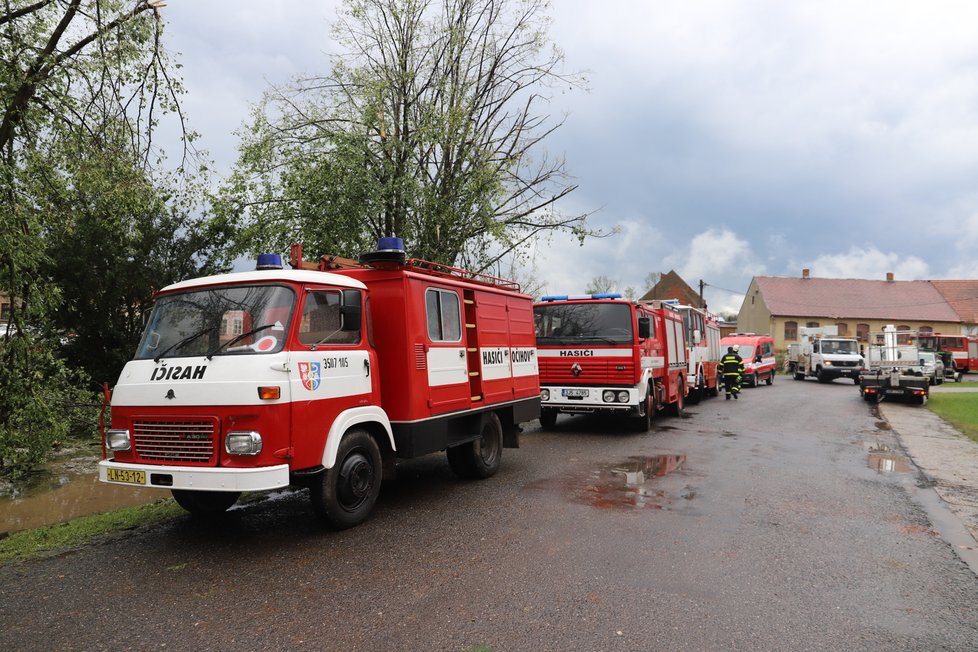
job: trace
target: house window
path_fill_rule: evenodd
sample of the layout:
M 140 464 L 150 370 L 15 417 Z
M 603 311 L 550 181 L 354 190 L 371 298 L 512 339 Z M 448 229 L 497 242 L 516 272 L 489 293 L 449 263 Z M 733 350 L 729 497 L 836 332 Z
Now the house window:
M 820 323 L 815 321 L 811 321 L 806 323 L 806 327 L 811 328 L 818 328 Z
M 8 323 L 10 319 L 11 305 L 8 301 L 4 303 L 0 303 L 0 322 Z
M 848 328 L 847 323 L 841 322 L 843 323 L 836 323 L 837 331 L 838 336 L 848 336 Z
M 922 325 L 919 329 L 920 334 L 921 333 L 933 333 L 933 328 L 930 326 L 926 325 Z
M 868 342 L 869 336 L 869 324 L 863 323 L 859 323 L 856 327 L 857 339 L 861 342 Z
M 909 345 L 913 343 L 913 340 L 910 326 L 906 325 L 897 326 L 899 344 L 904 345 Z
M 784 324 L 784 340 L 797 340 L 798 336 L 797 329 L 797 321 L 786 321 Z

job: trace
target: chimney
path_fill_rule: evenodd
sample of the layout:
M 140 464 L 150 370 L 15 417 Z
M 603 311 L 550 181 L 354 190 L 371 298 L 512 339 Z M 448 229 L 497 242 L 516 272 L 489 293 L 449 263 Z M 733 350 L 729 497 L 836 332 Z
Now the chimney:
M 803 269 L 802 270 L 802 279 L 806 279 L 810 278 L 810 269 L 806 268 L 805 268 Z
M 886 277 L 886 281 L 889 282 L 893 282 L 894 280 L 894 273 L 892 272 L 887 272 Z

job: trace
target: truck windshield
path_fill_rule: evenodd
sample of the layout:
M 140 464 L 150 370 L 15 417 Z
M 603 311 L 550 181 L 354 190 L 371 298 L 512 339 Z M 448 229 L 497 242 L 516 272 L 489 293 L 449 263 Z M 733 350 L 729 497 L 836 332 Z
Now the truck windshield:
M 824 354 L 858 354 L 858 342 L 849 340 L 822 340 L 821 352 Z
M 623 303 L 581 303 L 569 304 L 538 305 L 534 307 L 537 343 L 557 344 L 570 342 L 577 343 L 592 341 L 616 344 L 634 342 L 631 305 Z
M 159 299 L 152 310 L 134 359 L 155 359 L 177 357 L 277 352 L 283 348 L 289 321 L 295 302 L 295 293 L 291 289 L 281 286 L 248 286 L 217 287 L 164 296 Z

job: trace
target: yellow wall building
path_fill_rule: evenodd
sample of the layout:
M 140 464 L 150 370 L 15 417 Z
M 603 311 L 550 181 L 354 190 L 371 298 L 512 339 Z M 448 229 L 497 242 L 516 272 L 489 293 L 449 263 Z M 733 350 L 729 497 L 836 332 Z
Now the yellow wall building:
M 927 331 L 953 335 L 968 334 L 974 327 L 962 318 L 934 283 L 927 281 L 895 281 L 890 273 L 885 281 L 859 279 L 832 279 L 811 277 L 806 269 L 800 277 L 777 277 L 759 276 L 753 278 L 738 315 L 738 331 L 772 335 L 776 350 L 784 353 L 790 343 L 798 341 L 799 327 L 837 326 L 840 334 L 867 341 L 870 333 L 879 332 L 889 323 L 901 330 Z

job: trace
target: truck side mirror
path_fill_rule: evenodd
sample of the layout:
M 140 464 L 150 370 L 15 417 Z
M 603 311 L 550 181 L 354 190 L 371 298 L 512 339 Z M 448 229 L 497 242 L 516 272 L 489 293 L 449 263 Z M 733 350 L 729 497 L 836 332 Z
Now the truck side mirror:
M 342 290 L 342 296 L 343 300 L 340 308 L 340 312 L 342 319 L 341 330 L 345 332 L 358 331 L 361 329 L 362 314 L 361 299 L 361 293 L 357 290 Z
M 646 339 L 652 336 L 651 319 L 648 317 L 638 317 L 638 337 L 641 339 Z

